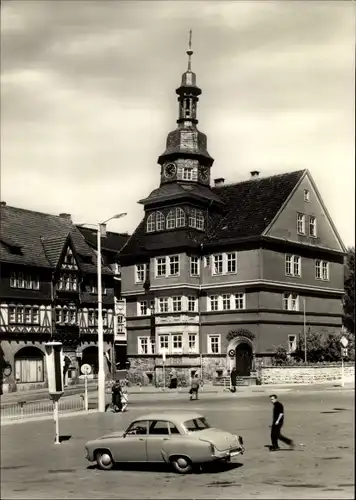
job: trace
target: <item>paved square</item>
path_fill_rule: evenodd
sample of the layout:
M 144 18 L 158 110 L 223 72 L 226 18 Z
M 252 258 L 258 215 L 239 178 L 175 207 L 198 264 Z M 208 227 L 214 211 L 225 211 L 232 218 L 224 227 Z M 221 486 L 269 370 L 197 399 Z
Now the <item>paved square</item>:
M 50 420 L 2 426 L 1 455 L 1 497 L 5 499 L 80 498 L 150 498 L 154 499 L 167 498 L 268 498 L 272 499 L 293 498 L 354 498 L 354 391 L 331 389 L 313 391 L 293 390 L 278 395 L 286 410 L 285 434 L 295 440 L 297 446 L 295 451 L 285 450 L 275 453 L 269 453 L 268 448 L 272 408 L 267 392 L 259 392 L 257 387 L 253 394 L 201 394 L 199 401 L 189 402 L 186 394 L 155 401 L 155 395 L 133 402 L 126 414 L 93 414 L 84 416 L 62 418 L 60 424 L 61 435 L 72 436 L 60 445 L 53 444 L 54 422 Z M 100 471 L 90 465 L 85 458 L 84 445 L 86 440 L 123 428 L 134 418 L 142 413 L 153 410 L 183 409 L 196 408 L 206 415 L 212 425 L 242 435 L 246 446 L 246 454 L 234 460 L 232 465 L 209 470 L 200 474 L 181 476 L 174 473 L 167 467 L 150 467 L 126 466 L 124 470 Z

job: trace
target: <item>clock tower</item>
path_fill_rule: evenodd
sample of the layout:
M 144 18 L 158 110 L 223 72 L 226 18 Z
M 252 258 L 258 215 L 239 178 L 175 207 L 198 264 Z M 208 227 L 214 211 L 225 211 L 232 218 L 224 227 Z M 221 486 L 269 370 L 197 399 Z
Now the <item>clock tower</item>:
M 199 96 L 202 92 L 196 83 L 196 76 L 191 69 L 191 57 L 193 53 L 191 46 L 191 32 L 190 30 L 189 43 L 189 47 L 187 52 L 188 58 L 188 67 L 186 72 L 182 75 L 181 86 L 175 91 L 178 95 L 179 110 L 178 125 L 176 129 L 168 134 L 166 145 L 166 149 L 163 154 L 159 157 L 158 162 L 161 166 L 161 185 L 172 182 L 195 183 L 201 184 L 206 186 L 210 186 L 210 169 L 214 161 L 207 151 L 207 136 L 197 129 L 197 107 Z
M 186 72 L 182 74 L 181 85 L 175 90 L 178 96 L 179 112 L 176 129 L 169 133 L 166 142 L 166 148 L 162 155 L 158 158 L 158 162 L 161 167 L 159 187 L 151 192 L 149 196 L 139 202 L 145 206 L 145 217 L 144 224 L 146 234 L 151 233 L 148 237 L 164 231 L 165 235 L 160 240 L 160 245 L 169 241 L 173 244 L 177 244 L 179 238 L 185 242 L 195 239 L 203 236 L 207 228 L 210 215 L 222 206 L 221 198 L 210 188 L 210 171 L 214 160 L 207 151 L 207 136 L 197 129 L 197 103 L 202 92 L 196 82 L 196 76 L 191 69 L 191 57 L 193 53 L 191 46 L 191 30 L 189 35 L 188 62 L 188 67 Z

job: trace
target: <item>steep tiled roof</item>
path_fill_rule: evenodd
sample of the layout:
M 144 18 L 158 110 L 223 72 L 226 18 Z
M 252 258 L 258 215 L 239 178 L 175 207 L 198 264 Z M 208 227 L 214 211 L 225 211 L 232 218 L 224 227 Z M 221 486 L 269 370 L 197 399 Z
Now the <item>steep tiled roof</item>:
M 0 218 L 0 261 L 28 265 L 53 268 L 57 264 L 56 260 L 61 254 L 66 238 L 70 235 L 77 254 L 86 258 L 93 263 L 81 264 L 82 269 L 88 272 L 96 272 L 95 260 L 96 256 L 92 248 L 88 245 L 80 232 L 70 219 L 54 215 L 24 209 L 5 205 L 1 205 Z M 2 238 L 6 242 L 7 240 L 20 248 L 20 252 L 12 252 L 8 245 L 1 242 Z M 112 273 L 109 269 L 103 267 L 103 274 Z
M 219 196 L 214 193 L 209 187 L 193 184 L 168 183 L 170 184 L 165 184 L 154 190 L 150 193 L 148 197 L 139 202 L 146 205 L 160 201 L 170 200 L 178 198 L 194 197 L 212 200 L 219 202 L 220 200 Z
M 235 241 L 260 236 L 277 214 L 301 178 L 305 171 L 302 170 L 264 178 L 253 179 L 234 184 L 226 185 L 212 188 L 212 192 L 223 202 L 223 209 L 210 215 L 207 230 L 205 234 L 190 230 L 182 229 L 146 234 L 144 220 L 142 220 L 125 247 L 119 254 L 123 256 L 131 255 L 154 250 L 172 248 L 189 245 L 193 240 L 208 244 L 216 244 Z
M 119 233 L 106 231 L 106 237 L 102 239 L 102 249 L 109 252 L 117 253 L 124 245 L 130 237 L 127 233 Z M 96 249 L 97 243 L 97 230 L 88 228 L 87 227 L 77 226 L 79 230 L 85 239 L 87 243 Z

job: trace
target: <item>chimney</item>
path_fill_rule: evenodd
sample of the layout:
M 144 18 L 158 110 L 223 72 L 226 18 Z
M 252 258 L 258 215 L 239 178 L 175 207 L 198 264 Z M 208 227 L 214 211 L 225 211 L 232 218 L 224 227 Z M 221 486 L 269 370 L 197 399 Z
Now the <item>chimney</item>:
M 60 212 L 59 217 L 67 220 L 72 221 L 71 214 L 65 213 L 61 213 Z
M 215 187 L 219 187 L 223 185 L 224 185 L 225 179 L 223 178 L 216 178 L 218 179 L 214 179 L 214 185 Z
M 251 171 L 250 174 L 252 179 L 255 179 L 259 177 L 260 172 L 258 171 Z
M 1 201 L 0 204 L 2 206 L 6 206 L 6 202 L 5 201 Z

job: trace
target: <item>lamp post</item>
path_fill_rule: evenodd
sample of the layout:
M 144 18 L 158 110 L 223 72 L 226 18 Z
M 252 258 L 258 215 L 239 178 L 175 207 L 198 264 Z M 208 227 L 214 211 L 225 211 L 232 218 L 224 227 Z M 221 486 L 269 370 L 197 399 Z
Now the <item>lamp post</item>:
M 98 408 L 99 412 L 105 412 L 105 380 L 104 357 L 104 343 L 103 328 L 102 305 L 102 277 L 101 244 L 101 237 L 106 235 L 106 224 L 113 219 L 118 219 L 127 215 L 127 213 L 119 213 L 103 222 L 98 224 L 97 229 L 97 270 L 98 314 Z
M 307 362 L 307 344 L 306 325 L 306 302 L 304 297 L 303 299 L 303 324 L 304 342 L 304 359 L 305 365 Z

